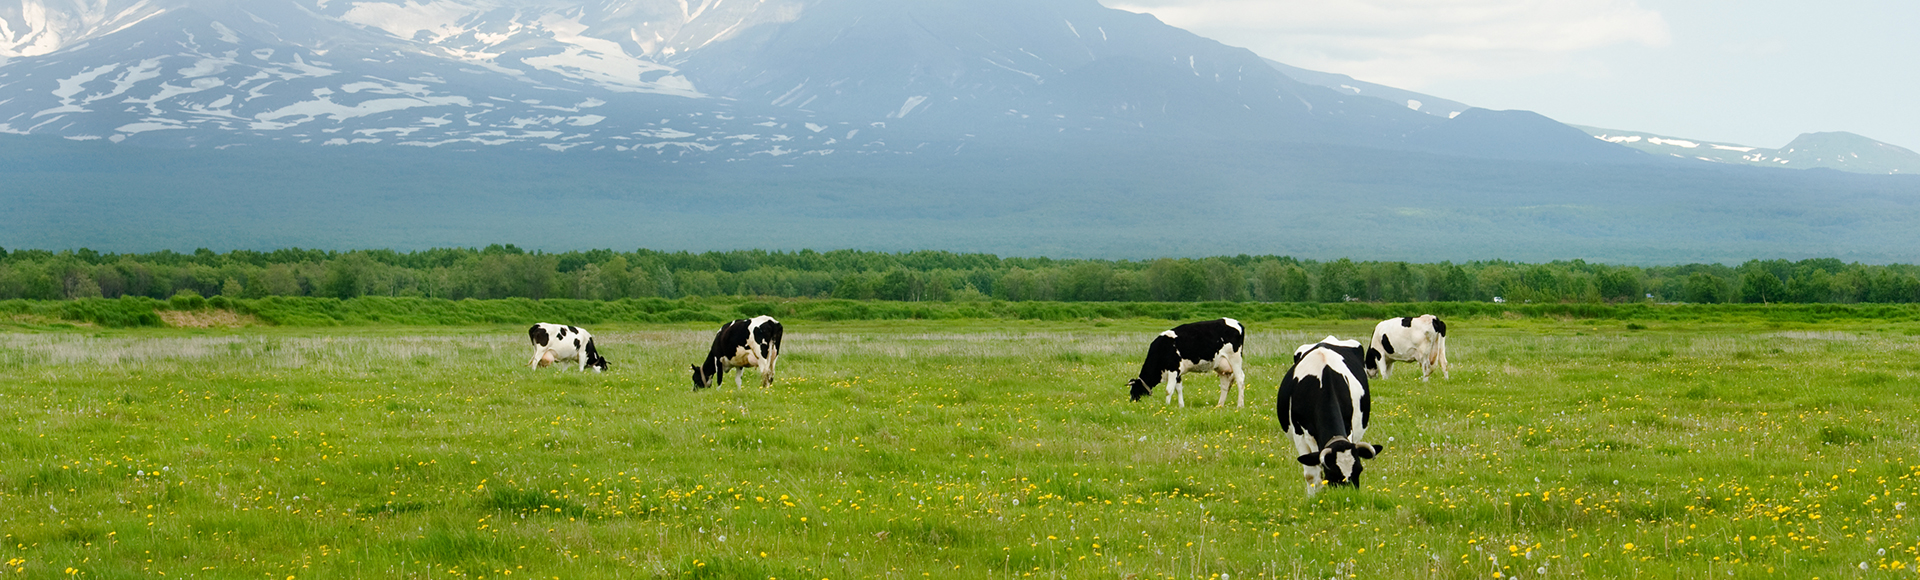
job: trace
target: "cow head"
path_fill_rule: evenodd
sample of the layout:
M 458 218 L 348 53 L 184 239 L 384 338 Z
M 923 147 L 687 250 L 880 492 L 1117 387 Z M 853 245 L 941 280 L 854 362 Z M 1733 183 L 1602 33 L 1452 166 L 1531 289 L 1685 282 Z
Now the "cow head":
M 1299 456 L 1297 460 L 1305 466 L 1320 466 L 1326 486 L 1346 486 L 1359 487 L 1359 477 L 1364 469 L 1361 459 L 1371 459 L 1384 450 L 1382 445 L 1362 443 L 1356 444 L 1344 438 L 1337 438 L 1317 452 Z
M 1128 383 L 1130 389 L 1131 401 L 1139 401 L 1141 398 L 1152 395 L 1152 387 L 1140 378 L 1132 378 Z
M 1380 375 L 1380 368 L 1383 357 L 1382 353 L 1377 349 L 1369 347 L 1366 352 L 1364 363 L 1365 372 L 1369 378 L 1378 378 Z
M 710 357 L 700 365 L 690 365 L 692 381 L 696 390 L 716 385 L 724 378 L 724 369 L 721 365 L 721 359 L 714 357 Z
M 600 356 L 593 341 L 590 338 L 585 345 L 585 355 L 587 358 L 586 366 L 593 369 L 597 372 L 605 372 L 610 366 L 607 360 Z
M 708 375 L 703 371 L 699 365 L 690 365 L 692 381 L 695 390 L 708 387 Z

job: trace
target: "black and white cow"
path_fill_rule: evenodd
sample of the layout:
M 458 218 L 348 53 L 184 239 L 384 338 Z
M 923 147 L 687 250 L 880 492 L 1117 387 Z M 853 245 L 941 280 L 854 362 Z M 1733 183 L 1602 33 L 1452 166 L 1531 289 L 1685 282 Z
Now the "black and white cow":
M 1318 343 L 1305 345 L 1296 350 L 1295 362 L 1281 381 L 1276 403 L 1276 413 L 1281 425 L 1295 445 L 1307 485 L 1307 495 L 1316 494 L 1322 486 L 1343 485 L 1358 487 L 1363 469 L 1361 460 L 1374 458 L 1384 446 L 1362 442 L 1370 422 L 1371 402 L 1366 375 L 1358 362 L 1363 353 L 1360 342 L 1329 337 Z
M 1229 318 L 1180 325 L 1160 334 L 1151 343 L 1139 376 L 1129 381 L 1132 400 L 1137 401 L 1152 394 L 1152 388 L 1167 382 L 1167 403 L 1171 404 L 1177 396 L 1180 406 L 1185 407 L 1184 390 L 1180 380 L 1182 374 L 1190 372 L 1213 372 L 1220 376 L 1220 396 L 1216 406 L 1224 406 L 1231 384 L 1239 387 L 1239 406 L 1244 407 L 1245 385 L 1245 371 L 1242 361 L 1242 350 L 1245 340 L 1245 330 L 1239 321 Z
M 599 355 L 592 334 L 577 327 L 538 322 L 529 329 L 529 336 L 534 348 L 533 358 L 529 362 L 529 368 L 538 368 L 554 364 L 561 360 L 573 360 L 578 362 L 577 371 L 591 367 L 597 372 L 605 371 L 609 366 L 606 360 Z
M 1451 379 L 1446 354 L 1447 324 L 1431 314 L 1417 317 L 1405 317 L 1385 320 L 1376 325 L 1366 356 L 1366 371 L 1371 376 L 1390 378 L 1390 367 L 1395 362 L 1416 362 L 1421 366 L 1423 382 L 1428 380 L 1434 367 L 1439 367 L 1445 378 Z
M 773 383 L 782 338 L 783 328 L 779 322 L 769 316 L 759 316 L 752 319 L 741 319 L 725 323 L 717 334 L 708 354 L 702 364 L 691 366 L 693 383 L 696 390 L 715 385 L 724 378 L 729 369 L 755 367 L 761 375 L 763 388 Z M 743 373 L 736 376 L 736 387 L 741 386 Z

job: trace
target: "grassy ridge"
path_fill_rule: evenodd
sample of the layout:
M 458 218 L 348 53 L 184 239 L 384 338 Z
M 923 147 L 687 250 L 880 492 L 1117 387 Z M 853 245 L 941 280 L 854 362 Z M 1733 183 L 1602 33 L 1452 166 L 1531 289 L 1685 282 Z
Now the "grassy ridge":
M 1534 318 L 1651 321 L 1816 323 L 1838 321 L 1912 322 L 1920 319 L 1920 304 L 1712 304 L 1708 305 L 1604 304 L 1504 304 L 1453 302 L 1403 304 L 1377 303 L 1116 302 L 1108 303 L 1030 302 L 907 302 L 812 299 L 763 300 L 742 298 L 623 299 L 612 301 L 550 299 L 450 300 L 423 298 L 366 297 L 350 299 L 275 297 L 256 299 L 202 298 L 185 294 L 168 301 L 134 297 L 64 301 L 0 300 L 0 315 L 86 323 L 115 328 L 164 325 L 161 311 L 221 310 L 252 316 L 266 324 L 293 327 L 363 326 L 368 325 L 457 326 L 563 321 L 576 324 L 716 322 L 764 314 L 795 321 L 976 320 L 1035 320 L 1054 321 L 1147 318 L 1173 321 L 1230 317 L 1248 321 L 1385 319 L 1411 312 L 1431 313 L 1450 318 Z
M 1291 447 L 1272 418 L 1272 387 L 1293 345 L 1328 334 L 1363 335 L 1367 320 L 1281 321 L 1250 325 L 1248 407 L 1213 408 L 1213 381 L 1191 377 L 1187 408 L 1126 401 L 1123 379 L 1137 370 L 1142 339 L 1165 326 L 1160 320 L 815 322 L 791 325 L 776 385 L 691 392 L 683 370 L 712 337 L 707 323 L 615 324 L 595 329 L 616 367 L 605 374 L 525 370 L 525 339 L 513 327 L 450 327 L 397 339 L 378 326 L 197 331 L 151 329 L 0 335 L 0 525 L 8 571 L 25 577 L 410 578 L 1330 578 L 1714 578 L 1911 577 L 1920 556 L 1920 464 L 1913 418 L 1920 414 L 1920 344 L 1877 323 L 1831 323 L 1785 332 L 1764 325 L 1661 323 L 1643 331 L 1544 317 L 1457 324 L 1452 340 L 1453 378 L 1422 383 L 1403 373 L 1376 383 L 1373 438 L 1388 450 L 1368 465 L 1365 489 L 1305 497 Z

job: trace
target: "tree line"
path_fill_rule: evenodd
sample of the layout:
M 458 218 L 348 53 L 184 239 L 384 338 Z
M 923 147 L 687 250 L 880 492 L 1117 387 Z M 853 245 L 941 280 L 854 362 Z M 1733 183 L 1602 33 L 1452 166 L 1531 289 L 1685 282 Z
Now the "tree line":
M 1194 259 L 1098 260 L 1009 257 L 934 251 L 895 253 L 843 250 L 683 252 L 597 250 L 549 253 L 496 244 L 482 248 L 449 248 L 407 252 L 387 250 L 332 251 L 293 249 L 112 254 L 86 250 L 0 250 L 0 299 L 65 300 L 130 296 L 166 299 L 181 294 L 251 298 L 278 296 L 349 298 L 368 296 L 493 299 L 506 298 L 603 300 L 724 296 L 914 301 L 1205 302 L 1437 302 L 1582 303 L 1669 302 L 1700 303 L 1920 303 L 1920 266 L 1848 263 L 1838 259 L 1756 260 L 1735 266 L 1712 264 L 1661 266 L 1608 265 L 1575 260 L 1533 264 L 1497 260 L 1451 263 L 1298 259 L 1284 256 L 1225 256 Z

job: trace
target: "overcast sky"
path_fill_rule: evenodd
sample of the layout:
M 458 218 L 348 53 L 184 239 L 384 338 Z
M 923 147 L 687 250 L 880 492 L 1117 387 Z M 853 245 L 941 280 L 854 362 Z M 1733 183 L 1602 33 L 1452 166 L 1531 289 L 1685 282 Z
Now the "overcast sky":
M 1846 131 L 1920 151 L 1920 3 L 1912 0 L 1178 0 L 1100 0 L 1109 7 L 1154 14 L 1162 21 L 1293 66 L 1342 74 L 1486 108 L 1531 110 L 1570 123 L 1764 147 L 1780 147 L 1804 132 Z

